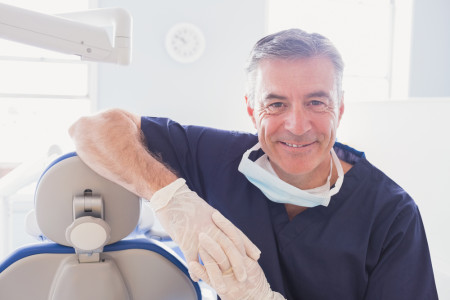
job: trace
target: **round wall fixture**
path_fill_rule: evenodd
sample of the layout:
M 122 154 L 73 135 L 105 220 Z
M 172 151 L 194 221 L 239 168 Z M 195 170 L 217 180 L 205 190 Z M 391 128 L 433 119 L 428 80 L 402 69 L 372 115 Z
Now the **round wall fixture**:
M 176 61 L 182 63 L 189 63 L 193 62 L 197 60 L 201 57 L 204 52 L 205 48 L 205 39 L 203 33 L 200 28 L 190 23 L 178 23 L 171 27 L 166 36 L 166 49 L 169 55 Z

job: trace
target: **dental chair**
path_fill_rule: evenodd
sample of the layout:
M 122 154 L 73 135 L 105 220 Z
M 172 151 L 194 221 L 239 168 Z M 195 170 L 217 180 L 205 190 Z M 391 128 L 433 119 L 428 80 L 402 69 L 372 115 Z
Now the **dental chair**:
M 198 284 L 191 280 L 184 262 L 170 248 L 159 242 L 144 238 L 132 238 L 128 237 L 135 229 L 139 219 L 141 203 L 138 197 L 125 189 L 98 175 L 85 165 L 75 153 L 70 153 L 53 162 L 45 171 L 38 182 L 35 195 L 35 215 L 38 226 L 48 241 L 18 249 L 0 265 L 0 299 L 69 300 L 95 300 L 186 299 L 201 299 L 201 292 Z

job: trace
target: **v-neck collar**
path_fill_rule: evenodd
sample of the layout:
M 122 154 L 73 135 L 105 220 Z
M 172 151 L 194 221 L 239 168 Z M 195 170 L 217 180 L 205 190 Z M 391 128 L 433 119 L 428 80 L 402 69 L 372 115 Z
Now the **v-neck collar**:
M 284 204 L 276 203 L 269 200 L 269 208 L 278 242 L 281 251 L 294 239 L 302 235 L 303 232 L 308 229 L 308 227 L 318 222 L 323 222 L 323 220 L 329 218 L 331 214 L 339 208 L 350 195 L 354 189 L 358 184 L 358 179 L 363 172 L 367 167 L 368 161 L 362 158 L 345 174 L 345 179 L 342 187 L 338 194 L 332 196 L 330 203 L 327 207 L 321 206 L 311 207 L 300 213 L 290 220 Z

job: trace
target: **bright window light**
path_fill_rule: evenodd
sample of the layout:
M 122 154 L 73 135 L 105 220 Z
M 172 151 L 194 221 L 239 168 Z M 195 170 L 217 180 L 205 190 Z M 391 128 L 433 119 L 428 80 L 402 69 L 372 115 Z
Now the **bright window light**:
M 66 55 L 0 39 L 0 136 L 2 140 L 0 151 L 0 180 L 9 178 L 3 176 L 18 166 L 41 166 L 43 160 L 55 145 L 64 152 L 72 151 L 73 147 L 67 132 L 70 125 L 78 118 L 91 112 L 95 98 L 94 64 L 81 61 L 78 57 Z M 26 215 L 33 207 L 33 195 L 36 184 L 20 177 L 13 184 L 9 181 L 10 185 L 0 193 L 0 259 L 18 247 L 37 240 L 26 233 L 25 224 Z M 45 13 L 51 14 L 87 10 L 92 0 L 11 0 L 7 1 L 3 0 L 3 3 Z M 25 178 L 31 173 L 39 174 L 38 170 L 27 170 Z M 11 191 L 11 185 L 17 190 Z
M 79 64 L 59 62 L 55 63 L 34 61 L 0 61 L 0 70 L 8 70 L 8 72 L 0 72 L 0 82 L 2 82 L 1 90 L 3 94 L 26 95 L 34 96 L 45 95 L 59 96 L 63 98 L 84 97 L 88 97 L 88 84 L 87 80 L 88 68 L 87 64 Z M 11 96 L 4 98 L 10 98 Z
M 21 163 L 39 152 L 45 152 L 53 143 L 58 145 L 64 150 L 71 149 L 72 145 L 67 133 L 68 128 L 79 116 L 88 114 L 93 106 L 94 99 L 93 64 L 81 61 L 78 57 L 58 53 L 1 39 L 0 40 L 0 102 L 0 135 L 3 141 L 0 151 L 0 175 L 7 171 L 1 169 L 9 169 Z M 40 1 L 26 0 L 10 0 L 3 3 L 41 12 L 53 14 L 90 9 L 90 0 L 44 0 Z
M 407 89 L 407 80 L 394 80 L 398 78 L 408 78 L 408 70 L 404 64 L 399 68 L 397 63 L 404 63 L 405 59 L 393 60 L 394 54 L 398 52 L 397 48 L 402 46 L 403 57 L 409 57 L 409 27 L 399 26 L 400 20 L 404 24 L 410 17 L 410 10 L 404 8 L 408 1 L 400 0 L 395 2 L 390 0 L 268 0 L 268 32 L 272 33 L 284 29 L 296 27 L 311 32 L 316 32 L 324 35 L 331 39 L 342 55 L 345 63 L 343 84 L 346 101 L 362 101 L 387 100 L 393 97 L 405 97 Z M 393 82 L 403 85 L 392 87 Z

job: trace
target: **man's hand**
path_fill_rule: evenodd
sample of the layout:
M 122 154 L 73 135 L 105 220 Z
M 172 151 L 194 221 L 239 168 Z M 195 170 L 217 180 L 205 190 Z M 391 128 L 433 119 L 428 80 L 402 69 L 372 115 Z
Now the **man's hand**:
M 200 233 L 199 240 L 200 247 L 199 251 L 203 266 L 197 262 L 192 262 L 188 265 L 192 273 L 215 289 L 220 297 L 225 300 L 245 299 L 264 300 L 278 300 L 285 299 L 282 295 L 271 290 L 270 286 L 262 270 L 257 261 L 251 258 L 246 255 L 242 257 L 243 265 L 239 267 L 244 268 L 247 275 L 246 280 L 238 280 L 236 275 L 235 265 L 231 263 L 231 258 L 229 253 L 219 244 L 204 233 Z M 224 229 L 223 225 L 227 223 L 227 220 L 222 220 L 223 216 L 219 216 L 214 213 L 213 219 L 220 229 Z
M 185 256 L 188 263 L 198 261 L 199 247 L 199 234 L 204 234 L 208 236 L 224 249 L 231 264 L 235 275 L 239 282 L 246 280 L 247 276 L 243 258 L 248 255 L 256 260 L 259 259 L 260 251 L 243 233 L 217 211 L 209 205 L 194 192 L 189 189 L 183 179 L 179 179 L 166 187 L 155 193 L 149 203 L 154 209 L 161 224 L 171 237 L 180 247 Z M 222 224 L 220 229 L 213 220 L 213 216 Z M 191 276 L 196 282 L 198 278 L 191 271 Z

